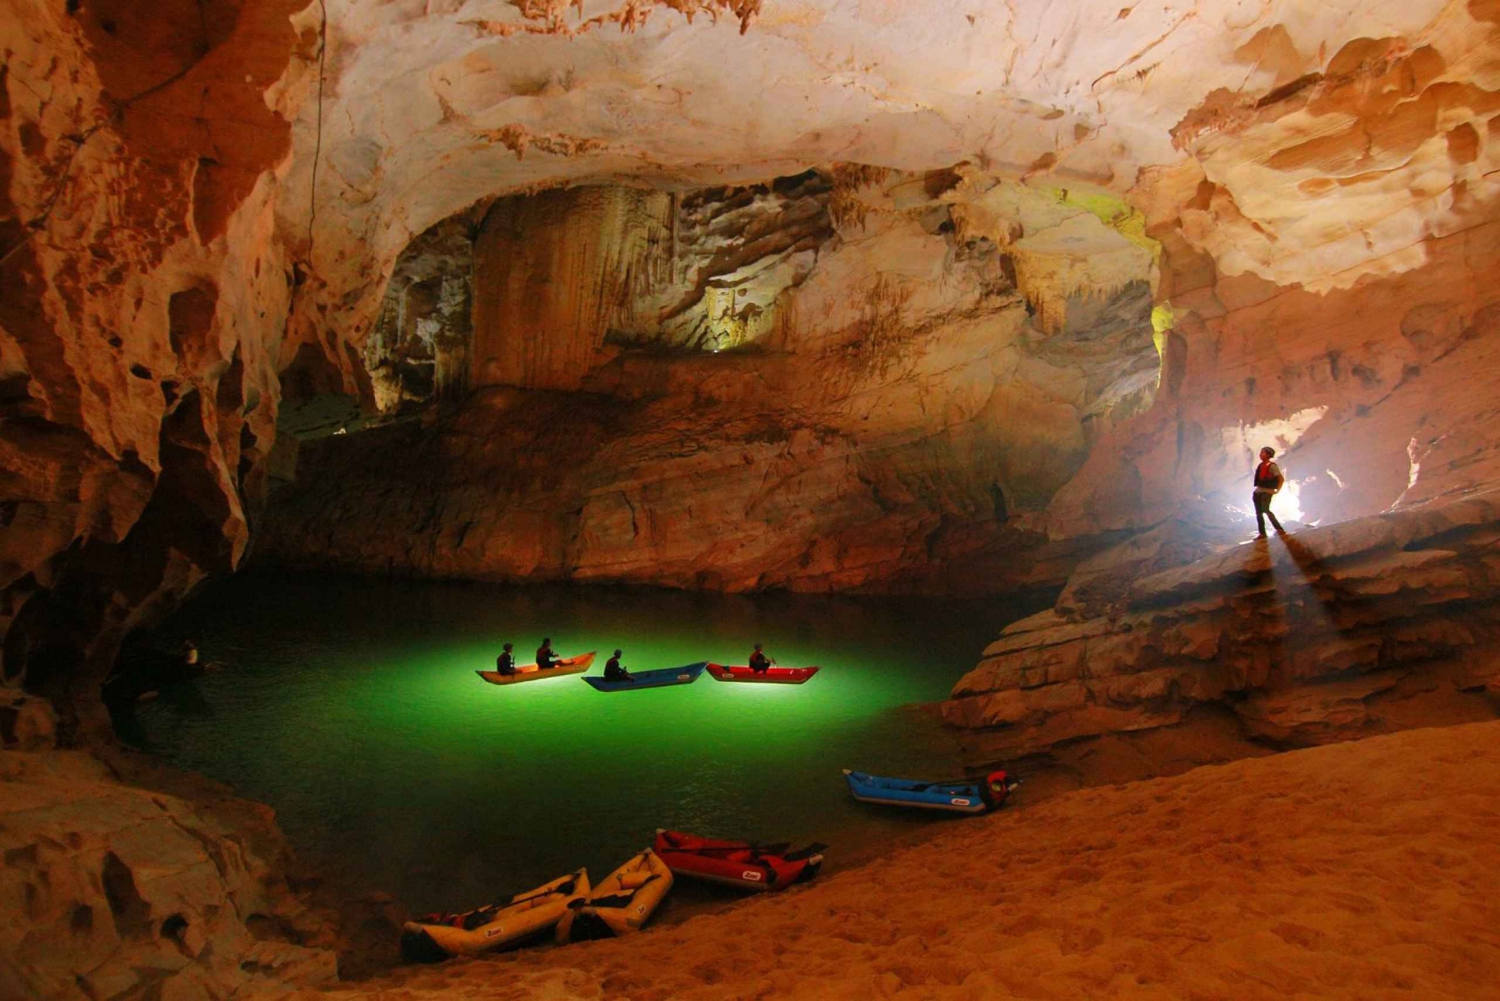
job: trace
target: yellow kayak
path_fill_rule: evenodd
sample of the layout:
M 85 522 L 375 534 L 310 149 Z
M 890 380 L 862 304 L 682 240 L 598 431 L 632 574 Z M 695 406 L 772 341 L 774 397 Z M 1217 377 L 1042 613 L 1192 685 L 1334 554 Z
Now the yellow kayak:
M 567 913 L 557 924 L 557 939 L 560 943 L 624 935 L 640 930 L 672 887 L 673 877 L 671 870 L 651 849 L 646 849 L 619 867 L 587 895 L 569 903 Z
M 499 949 L 548 930 L 570 913 L 570 905 L 585 898 L 591 889 L 586 869 L 580 869 L 574 873 L 554 880 L 531 891 L 514 896 L 506 904 L 493 904 L 460 914 L 432 914 L 404 924 L 400 946 L 406 958 L 422 962 L 434 962 L 454 956 L 479 954 Z
M 517 666 L 513 675 L 502 675 L 496 671 L 475 671 L 484 680 L 495 685 L 506 685 L 582 673 L 588 670 L 596 656 L 596 651 L 560 659 L 555 667 L 543 670 L 535 663 Z

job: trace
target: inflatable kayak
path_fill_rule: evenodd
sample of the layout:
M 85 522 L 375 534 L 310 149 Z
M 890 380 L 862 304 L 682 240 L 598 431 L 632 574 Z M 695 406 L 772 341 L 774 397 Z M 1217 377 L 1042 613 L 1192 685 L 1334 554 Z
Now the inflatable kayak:
M 851 793 L 856 800 L 868 803 L 978 815 L 999 806 L 1015 787 L 1015 783 L 1008 781 L 1006 771 L 994 771 L 983 780 L 956 780 L 944 782 L 923 782 L 898 778 L 880 777 L 845 769 L 844 773 Z
M 580 870 L 513 897 L 507 903 L 491 905 L 460 914 L 430 914 L 404 923 L 401 939 L 401 950 L 408 959 L 420 962 L 434 962 L 454 956 L 478 954 L 499 949 L 554 928 L 568 911 L 569 904 L 586 896 L 591 890 L 586 870 Z
M 823 861 L 822 851 L 827 845 L 815 843 L 795 852 L 788 852 L 785 844 L 759 846 L 741 842 L 710 839 L 684 833 L 657 829 L 654 851 L 675 875 L 727 885 L 755 892 L 778 891 L 815 876 Z
M 608 680 L 601 676 L 592 676 L 581 679 L 598 691 L 605 692 L 617 692 L 686 684 L 690 684 L 696 681 L 706 666 L 705 661 L 680 667 L 632 673 L 630 680 L 614 681 Z
M 562 943 L 623 935 L 638 931 L 650 918 L 673 884 L 673 873 L 649 847 L 619 867 L 585 897 L 570 901 L 556 931 L 557 941 Z
M 596 656 L 596 651 L 561 659 L 555 667 L 543 670 L 536 663 L 517 666 L 514 675 L 502 675 L 496 671 L 475 671 L 482 679 L 493 684 L 505 685 L 556 677 L 584 673 L 592 664 Z
M 715 681 L 726 682 L 739 682 L 769 684 L 802 684 L 812 678 L 819 670 L 817 666 L 793 668 L 772 667 L 763 672 L 756 672 L 747 666 L 727 666 L 709 663 L 706 668 Z

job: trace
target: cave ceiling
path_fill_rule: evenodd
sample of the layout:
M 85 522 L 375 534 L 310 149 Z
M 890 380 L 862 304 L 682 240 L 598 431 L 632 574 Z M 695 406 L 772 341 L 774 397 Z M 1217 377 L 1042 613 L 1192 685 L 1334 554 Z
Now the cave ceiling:
M 1229 489 L 1251 437 L 1294 424 L 1316 447 L 1322 507 L 1344 517 L 1486 479 L 1499 465 L 1487 414 L 1433 388 L 1444 364 L 1460 382 L 1499 314 L 1484 275 L 1500 255 L 1494 196 L 1500 177 L 1500 0 L 1118 0 L 214 0 L 0 0 L 0 321 L 1 595 L 6 677 L 46 660 L 108 667 L 118 638 L 247 553 L 285 390 L 370 392 L 382 305 L 403 251 L 446 219 L 459 252 L 433 243 L 434 260 L 458 260 L 503 197 L 544 192 L 558 203 L 640 201 L 643 214 L 668 194 L 673 268 L 647 323 L 607 331 L 554 385 L 581 386 L 629 335 L 707 344 L 684 304 L 714 316 L 754 277 L 758 316 L 794 285 L 801 318 L 789 341 L 825 368 L 773 360 L 815 393 L 827 382 L 847 389 L 843 417 L 863 421 L 892 386 L 915 395 L 889 411 L 886 431 L 929 416 L 928 383 L 956 399 L 922 434 L 967 421 L 988 435 L 1037 432 L 1038 441 L 998 448 L 1003 459 L 1025 458 L 1006 484 L 964 480 L 963 503 L 913 519 L 912 559 L 925 559 L 930 522 L 986 505 L 1054 540 L 1154 523 L 1179 500 Z M 922 342 L 932 378 L 860 382 L 837 351 L 864 328 Z M 1129 313 L 1130 351 L 1066 378 L 1016 378 L 998 354 L 1024 340 L 1029 372 L 1095 350 L 1082 328 Z M 421 323 L 469 311 L 440 275 L 417 267 L 403 293 L 422 315 L 411 324 L 436 370 L 453 346 Z M 746 198 L 806 227 L 768 226 L 778 268 L 765 273 L 734 226 Z M 956 384 L 945 358 L 956 350 L 984 362 L 994 398 Z M 751 196 L 730 190 L 812 171 L 832 186 Z M 955 470 L 969 472 L 971 441 L 943 438 Z M 523 246 L 582 254 L 563 230 Z M 977 304 L 1010 311 L 994 330 L 975 320 Z M 1437 437 L 1421 429 L 1445 421 L 1466 431 Z M 864 498 L 886 518 L 892 492 Z M 1045 386 L 1045 401 L 1005 396 Z M 1355 442 L 1373 458 L 1350 469 Z M 1027 302 L 1000 303 L 1012 283 Z M 924 458 L 899 473 L 920 480 Z
M 305 80 L 280 213 L 293 232 L 316 200 L 312 255 L 329 303 L 356 340 L 374 308 L 372 289 L 410 239 L 446 217 L 495 194 L 606 180 L 673 188 L 758 180 L 836 161 L 922 171 L 964 162 L 1002 174 L 1113 190 L 1156 212 L 1178 214 L 1189 241 L 1213 254 L 1223 270 L 1316 289 L 1347 287 L 1364 275 L 1397 272 L 1422 264 L 1421 239 L 1452 229 L 1468 204 L 1487 200 L 1495 183 L 1492 133 L 1500 71 L 1496 5 L 1483 0 L 1316 3 L 1212 0 L 1135 3 L 981 3 L 976 0 L 671 0 L 667 2 L 418 0 L 378 4 L 328 0 L 323 82 Z M 304 35 L 320 28 L 322 9 L 316 3 L 297 16 Z

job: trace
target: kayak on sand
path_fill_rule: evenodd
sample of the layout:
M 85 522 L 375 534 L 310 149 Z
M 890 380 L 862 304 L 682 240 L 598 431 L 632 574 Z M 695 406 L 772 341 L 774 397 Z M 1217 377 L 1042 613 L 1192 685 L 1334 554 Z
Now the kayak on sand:
M 648 848 L 621 865 L 586 896 L 569 902 L 567 912 L 557 926 L 556 937 L 559 943 L 603 938 L 628 934 L 639 930 L 650 918 L 673 884 L 672 871 Z
M 686 833 L 657 829 L 654 851 L 675 875 L 727 885 L 754 892 L 773 892 L 812 878 L 818 871 L 823 861 L 822 851 L 827 845 L 816 843 L 791 853 L 786 844 L 759 846 L 744 842 L 709 839 Z
M 858 801 L 875 804 L 969 814 L 980 814 L 1000 806 L 1017 784 L 1008 780 L 1006 771 L 996 770 L 981 780 L 960 780 L 932 782 L 877 776 L 845 769 L 844 774 L 852 795 Z
M 596 651 L 561 659 L 553 668 L 541 669 L 536 663 L 517 666 L 513 675 L 503 675 L 496 671 L 475 671 L 484 680 L 495 685 L 506 685 L 583 673 L 592 665 L 596 656 Z
M 401 939 L 402 952 L 409 959 L 421 962 L 434 962 L 454 956 L 479 954 L 500 949 L 537 934 L 552 930 L 568 911 L 569 904 L 586 896 L 591 891 L 586 869 L 580 870 L 513 897 L 506 904 L 494 904 L 457 914 L 430 914 L 404 923 Z

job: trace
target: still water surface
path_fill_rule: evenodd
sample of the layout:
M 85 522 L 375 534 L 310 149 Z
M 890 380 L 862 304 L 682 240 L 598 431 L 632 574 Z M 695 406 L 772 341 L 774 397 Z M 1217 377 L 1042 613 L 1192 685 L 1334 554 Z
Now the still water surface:
M 201 771 L 272 807 L 300 857 L 350 890 L 385 889 L 414 910 L 467 908 L 586 865 L 598 878 L 650 841 L 658 825 L 728 838 L 829 842 L 829 867 L 868 857 L 933 820 L 863 806 L 848 799 L 840 768 L 944 779 L 958 773 L 949 736 L 910 704 L 940 699 L 1006 623 L 1035 609 L 1012 603 L 774 595 L 747 597 L 605 587 L 517 587 L 261 573 L 241 574 L 198 597 L 167 627 L 173 635 L 191 636 L 218 669 L 139 708 L 137 739 L 179 766 Z M 723 685 L 705 674 L 693 685 L 615 694 L 598 693 L 574 675 L 501 688 L 482 682 L 474 670 L 492 669 L 501 641 L 512 640 L 525 663 L 545 633 L 562 656 L 598 649 L 595 675 L 613 647 L 624 647 L 626 667 L 643 670 L 707 660 L 742 664 L 757 640 L 784 665 L 820 664 L 824 670 L 804 686 Z

